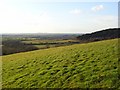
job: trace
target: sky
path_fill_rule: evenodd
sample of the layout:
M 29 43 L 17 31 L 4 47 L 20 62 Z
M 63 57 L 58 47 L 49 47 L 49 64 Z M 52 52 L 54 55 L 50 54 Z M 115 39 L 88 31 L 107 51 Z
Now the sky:
M 118 26 L 118 2 L 94 2 L 96 1 L 90 2 L 80 2 L 76 1 L 68 2 L 69 1 L 63 2 L 59 2 L 51 1 L 53 2 L 44 1 L 46 2 L 41 2 L 37 0 L 1 0 L 0 3 L 0 32 L 3 33 L 86 33 L 98 31 L 103 29 L 112 28 L 117 28 Z

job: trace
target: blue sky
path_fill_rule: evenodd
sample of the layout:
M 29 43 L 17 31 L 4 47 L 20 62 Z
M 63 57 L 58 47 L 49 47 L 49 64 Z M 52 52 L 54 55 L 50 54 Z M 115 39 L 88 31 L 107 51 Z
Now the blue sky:
M 1 11 L 0 18 L 0 29 L 2 32 L 3 33 L 83 33 L 92 32 L 108 28 L 113 28 L 118 27 L 118 3 L 116 2 L 40 2 L 38 1 L 34 2 L 34 0 L 10 0 L 3 0 L 0 4 L 0 13 Z

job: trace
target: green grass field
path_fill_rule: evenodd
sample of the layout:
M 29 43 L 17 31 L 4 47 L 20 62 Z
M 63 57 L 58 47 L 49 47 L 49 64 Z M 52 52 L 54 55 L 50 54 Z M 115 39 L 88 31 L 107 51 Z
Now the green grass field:
M 55 40 L 38 40 L 40 39 L 36 40 L 32 39 L 34 40 L 30 40 L 22 41 L 22 43 L 29 44 L 34 46 L 38 48 L 38 49 L 42 49 L 54 47 L 62 46 L 71 45 L 75 43 L 76 42 L 80 43 L 79 40 L 71 40 L 73 39 L 65 40 L 59 40 L 61 39 Z
M 3 69 L 2 78 L 2 83 L 3 88 L 79 88 L 113 88 L 120 89 L 120 82 L 118 78 L 118 49 L 117 45 L 118 43 L 118 39 L 111 39 L 113 40 L 108 40 L 83 44 L 79 44 L 68 46 L 59 47 L 41 50 L 32 51 L 23 53 L 14 54 L 10 55 L 2 56 L 2 71 Z

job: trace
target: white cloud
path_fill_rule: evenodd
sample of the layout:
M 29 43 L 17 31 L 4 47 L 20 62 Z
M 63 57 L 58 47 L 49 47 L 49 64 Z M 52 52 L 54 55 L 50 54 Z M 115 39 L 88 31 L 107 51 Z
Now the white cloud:
M 100 22 L 104 24 L 105 22 L 107 23 L 105 24 L 110 23 L 116 22 L 117 24 L 118 18 L 117 16 L 107 15 L 100 15 L 102 16 L 98 16 L 94 17 L 94 21 L 99 22 L 100 24 Z
M 80 21 L 82 22 L 76 23 L 72 23 L 70 26 L 69 30 L 72 32 L 73 32 L 88 33 L 97 31 L 110 28 L 117 28 L 118 26 L 118 17 L 114 15 L 98 15 L 94 16 L 87 17 L 84 19 Z M 87 21 L 83 21 L 86 20 L 87 19 Z
M 103 10 L 104 8 L 104 6 L 102 5 L 98 5 L 93 7 L 92 6 L 91 10 L 96 12 L 97 11 Z
M 69 13 L 77 15 L 81 14 L 82 11 L 79 9 L 73 9 L 75 10 L 71 10 Z
M 39 14 L 35 14 L 29 11 L 26 11 L 25 13 L 25 11 L 14 8 L 13 8 L 10 6 L 8 6 L 4 3 L 1 4 L 0 2 L 0 13 L 1 11 L 0 18 L 0 31 L 1 33 L 5 33 L 9 32 L 12 33 L 19 32 L 17 33 L 28 32 L 40 32 L 42 31 L 47 32 L 45 31 L 53 29 L 53 27 L 54 23 L 52 18 L 47 11 L 43 11 L 38 13 Z
M 109 15 L 99 15 L 101 16 L 91 17 L 90 20 L 91 22 L 88 27 L 90 30 L 90 27 L 92 32 L 93 32 L 97 30 L 107 29 L 110 28 L 114 28 L 118 27 L 118 17 L 117 16 Z
M 71 10 L 72 11 L 68 12 L 69 14 L 67 18 L 67 16 L 63 17 L 56 16 L 51 14 L 50 11 L 42 10 L 44 11 L 39 10 L 37 13 L 33 13 L 32 11 L 20 9 L 15 8 L 8 4 L 8 5 L 3 2 L 4 3 L 0 3 L 0 33 L 9 33 L 7 32 L 14 33 L 22 33 L 31 32 L 29 33 L 38 32 L 90 32 L 96 30 L 103 29 L 101 28 L 117 27 L 118 21 L 117 16 L 106 15 L 96 16 L 92 16 L 92 17 L 88 15 L 87 17 L 85 16 L 84 18 L 78 17 L 73 17 L 72 19 L 71 15 L 69 18 L 70 13 L 71 14 L 80 16 L 82 12 L 79 8 Z M 97 6 L 92 8 L 94 12 L 95 11 L 98 11 L 104 9 L 104 7 L 103 5 L 99 5 Z

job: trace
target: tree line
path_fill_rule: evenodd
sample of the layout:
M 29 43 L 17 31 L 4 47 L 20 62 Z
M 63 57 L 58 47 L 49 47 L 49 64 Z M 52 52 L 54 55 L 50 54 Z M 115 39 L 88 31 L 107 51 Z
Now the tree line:
M 77 37 L 77 39 L 81 41 L 82 42 L 87 42 L 96 41 L 105 40 L 109 39 L 120 38 L 120 28 L 112 28 L 104 30 L 91 33 L 87 34 L 83 34 L 83 35 Z
M 38 48 L 32 45 L 27 45 L 18 40 L 4 40 L 6 41 L 2 41 L 2 55 L 6 55 L 15 53 L 28 51 L 37 50 Z

